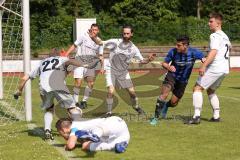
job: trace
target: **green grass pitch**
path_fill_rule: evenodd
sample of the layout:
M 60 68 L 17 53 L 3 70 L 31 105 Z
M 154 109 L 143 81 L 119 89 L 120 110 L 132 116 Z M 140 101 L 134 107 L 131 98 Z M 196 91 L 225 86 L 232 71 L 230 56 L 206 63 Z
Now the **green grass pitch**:
M 134 116 L 135 112 L 127 103 L 124 90 L 118 93 L 117 97 L 118 103 L 113 112 L 123 117 L 127 122 L 131 136 L 131 140 L 126 152 L 122 154 L 117 154 L 108 151 L 93 153 L 83 152 L 80 148 L 76 148 L 73 152 L 76 157 L 68 156 L 68 159 L 75 159 L 118 160 L 211 160 L 240 160 L 240 92 L 239 84 L 240 80 L 239 72 L 231 72 L 225 79 L 221 87 L 217 92 L 219 96 L 221 107 L 221 114 L 222 122 L 218 123 L 214 123 L 208 122 L 212 115 L 212 110 L 205 92 L 204 95 L 204 102 L 201 120 L 201 124 L 192 126 L 186 125 L 182 122 L 193 114 L 192 99 L 192 88 L 197 77 L 197 73 L 193 73 L 183 98 L 176 108 L 169 108 L 167 120 L 161 120 L 157 126 L 151 126 L 147 118 Z M 43 112 L 40 108 L 40 99 L 38 89 L 38 80 L 34 80 L 32 84 L 33 104 L 33 120 L 32 122 L 38 127 L 32 130 L 27 128 L 27 123 L 22 121 L 18 121 L 4 126 L 0 126 L 0 160 L 62 160 L 67 158 L 57 151 L 57 148 L 63 148 L 64 142 L 62 138 L 58 136 L 53 125 L 56 140 L 60 143 L 54 147 L 46 142 L 42 140 L 42 135 L 35 132 L 42 129 L 43 123 Z M 156 98 L 159 93 L 159 88 L 161 80 L 157 73 L 152 77 L 138 78 L 145 75 L 133 73 L 132 76 L 136 85 L 136 90 L 139 96 L 140 104 L 149 115 L 154 112 Z M 88 115 L 92 114 L 99 104 L 102 104 L 106 96 L 106 92 L 104 76 L 101 75 L 97 77 L 95 88 L 96 90 L 89 102 L 89 108 L 83 111 Z M 73 84 L 72 78 L 68 78 L 68 85 Z M 57 119 L 57 116 L 55 116 L 54 123 Z M 58 116 L 60 111 L 56 111 Z

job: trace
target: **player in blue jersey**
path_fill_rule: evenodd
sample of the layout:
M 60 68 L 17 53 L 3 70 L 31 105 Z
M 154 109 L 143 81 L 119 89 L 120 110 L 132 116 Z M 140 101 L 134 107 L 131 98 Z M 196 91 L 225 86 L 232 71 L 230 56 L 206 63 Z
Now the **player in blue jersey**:
M 157 124 L 160 115 L 161 113 L 164 119 L 166 116 L 167 111 L 168 107 L 175 107 L 183 96 L 185 89 L 188 83 L 188 80 L 191 74 L 195 61 L 198 60 L 204 61 L 205 60 L 204 55 L 202 52 L 194 48 L 189 47 L 189 37 L 187 36 L 181 36 L 176 39 L 177 43 L 176 42 L 176 47 L 171 49 L 168 53 L 162 65 L 168 72 L 163 82 L 160 95 L 157 99 L 156 105 L 155 114 L 154 118 L 152 118 L 150 123 L 153 125 Z M 166 100 L 170 92 L 172 92 L 172 97 L 167 103 Z

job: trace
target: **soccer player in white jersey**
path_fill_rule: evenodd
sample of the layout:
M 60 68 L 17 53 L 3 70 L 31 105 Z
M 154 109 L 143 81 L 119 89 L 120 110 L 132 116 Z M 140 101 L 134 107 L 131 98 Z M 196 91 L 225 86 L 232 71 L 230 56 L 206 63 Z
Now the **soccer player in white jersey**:
M 229 51 L 231 47 L 231 44 L 227 35 L 223 32 L 221 27 L 223 18 L 221 14 L 217 13 L 211 13 L 209 20 L 209 27 L 212 32 L 210 36 L 210 51 L 205 62 L 201 66 L 199 70 L 199 77 L 194 88 L 193 97 L 193 103 L 195 111 L 193 117 L 189 122 L 189 124 L 200 124 L 200 115 L 202 108 L 203 102 L 203 98 L 202 91 L 207 90 L 208 97 L 213 110 L 213 115 L 210 121 L 213 122 L 220 122 L 220 109 L 219 100 L 215 92 L 220 85 L 224 78 L 229 72 Z
M 138 103 L 138 99 L 136 95 L 135 90 L 128 71 L 128 67 L 133 57 L 141 63 L 144 64 L 148 63 L 154 59 L 154 57 L 151 53 L 148 58 L 143 58 L 138 48 L 131 41 L 131 39 L 133 35 L 133 30 L 131 26 L 125 25 L 127 26 L 123 26 L 122 31 L 122 38 L 120 39 L 111 39 L 104 42 L 103 45 L 104 49 L 108 48 L 110 53 L 109 58 L 109 63 L 105 63 L 105 76 L 108 90 L 107 99 L 106 97 L 107 107 L 108 111 L 107 114 L 109 117 L 112 113 L 113 99 L 113 95 L 115 88 L 114 88 L 116 83 L 118 83 L 119 84 L 121 88 L 127 89 L 128 92 L 131 98 L 132 106 L 139 114 L 143 114 L 144 112 Z
M 92 24 L 90 30 L 89 28 L 89 32 L 82 35 L 81 35 L 67 51 L 65 55 L 67 56 L 76 49 L 77 49 L 77 54 L 76 52 L 75 59 L 76 59 L 83 63 L 90 63 L 96 59 L 96 58 L 100 58 L 102 69 L 101 67 L 100 72 L 102 75 L 104 71 L 103 66 L 103 50 L 101 45 L 98 45 L 96 41 L 101 39 L 98 36 L 99 30 L 99 26 L 96 24 Z M 74 76 L 75 82 L 73 90 L 74 94 L 74 98 L 80 108 L 86 108 L 87 106 L 87 101 L 92 91 L 94 83 L 95 77 L 95 68 L 89 69 L 90 68 L 78 67 L 74 69 Z M 78 101 L 80 89 L 82 82 L 83 79 L 85 79 L 87 83 L 87 85 L 85 89 L 83 98 L 79 105 Z
M 112 117 L 104 118 L 99 118 L 90 120 L 82 121 L 72 121 L 68 119 L 64 118 L 58 120 L 56 124 L 56 127 L 61 136 L 63 136 L 66 141 L 67 139 L 67 142 L 65 148 L 67 150 L 73 150 L 75 147 L 78 140 L 82 143 L 82 149 L 88 151 L 116 150 L 115 151 L 115 152 L 120 153 L 124 152 L 126 149 L 128 145 L 130 138 L 130 136 L 127 125 L 124 120 L 119 117 L 113 116 Z
M 17 99 L 22 93 L 25 84 L 29 79 L 32 80 L 39 76 L 39 80 L 40 80 L 39 84 L 40 94 L 42 100 L 42 104 L 41 106 L 44 111 L 45 109 L 44 120 L 45 139 L 53 139 L 51 131 L 51 124 L 53 119 L 54 105 L 53 101 L 55 97 L 62 107 L 66 108 L 71 118 L 75 120 L 79 120 L 81 118 L 82 110 L 75 106 L 75 102 L 67 87 L 65 83 L 65 78 L 67 74 L 67 66 L 70 65 L 81 66 L 80 62 L 73 59 L 69 59 L 66 57 L 62 57 L 58 56 L 59 52 L 55 49 L 53 49 L 48 58 L 43 59 L 36 68 L 29 73 L 23 76 L 19 85 L 18 90 L 14 95 L 14 98 Z

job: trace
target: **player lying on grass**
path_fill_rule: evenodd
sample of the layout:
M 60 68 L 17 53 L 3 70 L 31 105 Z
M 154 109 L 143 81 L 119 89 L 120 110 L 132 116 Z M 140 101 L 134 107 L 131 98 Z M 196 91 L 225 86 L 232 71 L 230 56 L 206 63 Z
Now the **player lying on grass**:
M 66 108 L 71 118 L 75 120 L 79 120 L 81 116 L 82 112 L 79 108 L 75 106 L 75 102 L 66 85 L 65 80 L 67 73 L 67 65 L 83 66 L 78 61 L 71 59 L 66 58 L 68 57 L 62 57 L 58 56 L 59 52 L 55 49 L 53 49 L 48 58 L 43 59 L 36 68 L 29 73 L 23 76 L 19 85 L 18 90 L 14 95 L 14 98 L 17 99 L 22 93 L 24 87 L 26 83 L 29 79 L 32 80 L 39 76 L 40 81 L 39 84 L 40 96 L 42 100 L 42 109 L 45 110 L 44 119 L 45 139 L 53 139 L 51 132 L 51 125 L 53 118 L 54 105 L 53 101 L 55 97 L 62 107 Z M 86 66 L 91 68 L 90 64 L 86 65 Z
M 162 65 L 168 72 L 163 82 L 160 95 L 157 100 L 155 111 L 155 115 L 153 119 L 152 118 L 150 124 L 154 125 L 156 124 L 158 120 L 161 113 L 162 113 L 162 117 L 165 118 L 167 113 L 168 107 L 176 107 L 183 95 L 186 87 L 194 65 L 196 60 L 199 60 L 204 61 L 205 59 L 203 53 L 196 49 L 191 47 L 189 47 L 189 37 L 187 36 L 181 36 L 176 39 L 176 47 L 171 49 L 168 53 Z M 170 92 L 172 92 L 172 97 L 167 103 L 166 100 Z
M 61 136 L 67 141 L 65 148 L 67 150 L 73 150 L 75 147 L 78 140 L 82 145 L 82 149 L 86 151 L 96 151 L 109 150 L 113 150 L 118 153 L 121 153 L 125 151 L 128 145 L 130 139 L 130 135 L 126 124 L 124 120 L 119 117 L 114 116 L 106 118 L 99 118 L 90 120 L 82 121 L 72 121 L 66 118 L 59 119 L 56 124 L 56 127 Z

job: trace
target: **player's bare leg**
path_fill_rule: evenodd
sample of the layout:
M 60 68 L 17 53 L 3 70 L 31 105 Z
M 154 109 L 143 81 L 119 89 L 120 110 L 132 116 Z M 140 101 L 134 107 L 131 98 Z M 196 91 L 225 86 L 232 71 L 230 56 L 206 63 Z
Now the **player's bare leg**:
M 145 114 L 145 113 L 141 107 L 139 105 L 138 99 L 135 92 L 134 87 L 131 87 L 127 89 L 128 92 L 130 96 L 133 109 L 137 111 L 139 115 L 140 114 Z
M 77 106 L 80 106 L 78 103 L 79 96 L 81 84 L 82 84 L 82 79 L 78 78 L 75 78 L 74 86 L 73 91 L 73 97 L 75 101 Z
M 209 120 L 212 122 L 219 122 L 220 120 L 220 109 L 219 100 L 216 94 L 215 95 L 215 90 L 214 90 L 210 88 L 207 90 L 208 97 L 213 110 L 213 117 Z

